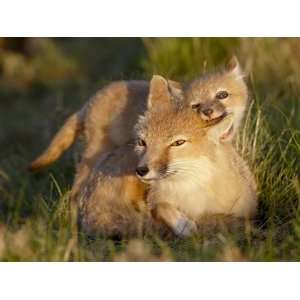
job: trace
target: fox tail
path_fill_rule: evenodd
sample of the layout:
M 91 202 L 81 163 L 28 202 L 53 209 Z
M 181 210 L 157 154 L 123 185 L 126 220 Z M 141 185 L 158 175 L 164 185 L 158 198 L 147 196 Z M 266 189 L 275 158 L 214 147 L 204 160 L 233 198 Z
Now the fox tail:
M 28 170 L 32 172 L 37 171 L 51 164 L 57 160 L 62 154 L 65 151 L 72 145 L 80 133 L 83 131 L 84 126 L 85 106 L 83 109 L 75 113 L 69 117 L 61 128 L 56 134 L 52 140 L 50 144 L 46 150 L 28 166 Z

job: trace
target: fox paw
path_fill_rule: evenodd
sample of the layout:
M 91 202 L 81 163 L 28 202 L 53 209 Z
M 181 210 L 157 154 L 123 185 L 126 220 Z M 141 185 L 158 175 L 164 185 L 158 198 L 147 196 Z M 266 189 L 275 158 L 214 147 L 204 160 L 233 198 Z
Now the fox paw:
M 196 224 L 193 221 L 183 217 L 179 219 L 178 220 L 173 229 L 175 234 L 179 237 L 182 238 L 188 237 L 189 236 L 196 232 L 197 228 Z

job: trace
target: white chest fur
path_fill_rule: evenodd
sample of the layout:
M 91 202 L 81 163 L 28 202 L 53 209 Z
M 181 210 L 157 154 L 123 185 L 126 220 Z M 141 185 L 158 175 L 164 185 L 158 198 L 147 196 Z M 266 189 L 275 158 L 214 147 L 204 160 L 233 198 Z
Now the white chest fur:
M 169 179 L 163 181 L 157 186 L 158 198 L 162 201 L 166 201 L 177 207 L 189 217 L 196 218 L 202 214 L 208 212 L 218 211 L 219 209 L 211 189 L 211 182 L 216 171 L 215 166 L 207 157 L 202 157 L 196 160 L 188 160 L 181 164 L 176 174 Z

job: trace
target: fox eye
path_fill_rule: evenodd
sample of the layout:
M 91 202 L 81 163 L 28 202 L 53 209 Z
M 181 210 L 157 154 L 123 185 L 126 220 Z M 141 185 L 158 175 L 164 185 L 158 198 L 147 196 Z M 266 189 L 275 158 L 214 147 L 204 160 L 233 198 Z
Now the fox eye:
M 147 146 L 146 145 L 146 142 L 142 139 L 138 139 L 137 141 L 137 145 L 143 147 Z
M 178 140 L 172 143 L 171 146 L 174 147 L 183 145 L 186 141 L 182 139 L 183 140 Z
M 196 109 L 200 108 L 201 104 L 199 103 L 195 104 L 194 103 L 191 107 L 193 108 L 191 109 Z
M 218 93 L 217 91 L 216 98 L 220 100 L 227 98 L 229 95 L 227 91 L 219 91 Z

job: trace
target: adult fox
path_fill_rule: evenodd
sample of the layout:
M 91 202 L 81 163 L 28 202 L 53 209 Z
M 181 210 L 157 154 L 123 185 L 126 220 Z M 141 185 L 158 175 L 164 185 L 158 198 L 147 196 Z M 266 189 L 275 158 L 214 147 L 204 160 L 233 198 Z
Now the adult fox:
M 121 235 L 136 231 L 140 223 L 152 218 L 164 224 L 178 236 L 187 236 L 197 230 L 197 222 L 205 215 L 224 215 L 242 218 L 250 218 L 256 213 L 256 186 L 252 175 L 246 164 L 237 153 L 231 143 L 226 143 L 223 139 L 224 135 L 232 125 L 234 116 L 231 112 L 219 118 L 208 122 L 201 119 L 198 113 L 192 110 L 188 102 L 174 94 L 167 80 L 160 76 L 154 76 L 151 82 L 146 113 L 140 116 L 134 131 L 136 138 L 136 145 L 132 144 L 124 145 L 111 152 L 104 158 L 99 157 L 84 184 L 79 187 L 79 201 L 83 227 L 86 231 L 112 235 Z

